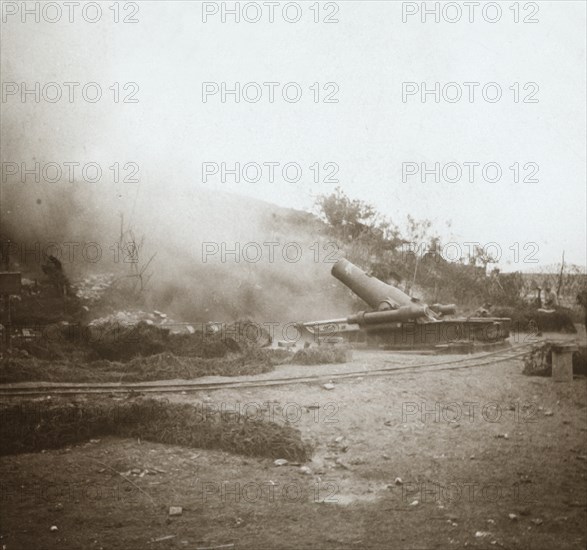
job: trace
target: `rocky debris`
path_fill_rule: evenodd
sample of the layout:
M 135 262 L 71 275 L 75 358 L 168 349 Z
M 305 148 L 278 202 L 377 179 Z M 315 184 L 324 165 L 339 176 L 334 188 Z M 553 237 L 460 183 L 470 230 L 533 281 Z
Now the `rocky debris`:
M 310 475 L 312 474 L 312 470 L 308 467 L 306 466 L 302 466 L 299 468 L 299 472 L 302 474 L 306 475 Z
M 147 312 L 140 310 L 132 311 L 119 311 L 103 317 L 92 320 L 87 326 L 98 328 L 112 326 L 133 326 L 143 322 L 149 325 L 162 328 L 169 329 L 171 333 L 177 334 L 184 333 L 195 334 L 195 329 L 190 325 L 172 320 L 167 315 L 157 311 Z
M 330 382 L 323 385 L 323 388 L 327 390 L 332 390 L 336 387 L 335 386 L 333 383 Z
M 280 467 L 278 466 L 283 466 L 288 464 L 288 460 L 284 459 L 277 459 L 274 461 L 274 465 Z
M 347 470 L 350 470 L 350 467 L 345 464 L 340 458 L 336 458 L 335 460 L 335 464 L 340 467 Z
M 176 535 L 165 535 L 167 536 L 163 536 L 153 539 L 151 539 L 151 542 L 159 542 L 172 539 L 176 537 Z
M 143 478 L 146 475 L 156 475 L 159 473 L 165 473 L 165 471 L 157 468 L 142 469 L 138 468 L 132 468 L 132 469 L 119 473 L 124 477 L 134 476 Z M 100 472 L 105 471 L 103 468 Z
M 170 506 L 169 511 L 169 516 L 178 516 L 182 515 L 183 511 L 182 507 L 178 506 Z
M 94 274 L 84 279 L 73 284 L 72 289 L 77 297 L 82 300 L 90 303 L 94 303 L 100 300 L 105 292 L 112 287 L 115 280 L 114 274 L 110 273 L 106 273 L 104 274 Z
M 58 531 L 58 527 L 55 525 L 53 525 L 50 527 L 50 531 L 54 532 L 57 531 Z

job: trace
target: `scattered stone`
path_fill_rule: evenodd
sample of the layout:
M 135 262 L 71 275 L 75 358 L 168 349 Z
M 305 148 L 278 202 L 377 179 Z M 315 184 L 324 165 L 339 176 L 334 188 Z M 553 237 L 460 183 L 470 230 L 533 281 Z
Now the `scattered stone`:
M 349 470 L 350 468 L 345 464 L 343 462 L 340 458 L 336 458 L 335 461 L 336 464 L 344 469 L 345 469 Z
M 50 531 L 54 532 L 58 530 L 58 527 L 56 525 L 53 525 L 50 527 Z
M 480 538 L 491 536 L 491 533 L 486 531 L 478 531 L 475 533 L 475 537 Z
M 400 477 L 396 477 L 394 481 L 395 485 L 402 485 L 403 483 L 402 479 Z
M 323 385 L 323 388 L 327 390 L 333 390 L 335 388 L 334 384 L 330 383 L 327 383 Z
M 535 518 L 531 520 L 532 523 L 536 525 L 541 525 L 543 522 L 543 520 L 539 518 Z
M 168 535 L 160 537 L 153 539 L 152 538 L 153 542 L 158 542 L 172 539 L 176 537 L 176 535 Z
M 382 457 L 384 460 L 389 460 L 392 458 L 389 455 L 385 454 L 383 454 Z
M 518 519 L 518 516 L 516 514 L 512 513 L 511 512 L 508 516 L 510 520 L 515 521 L 519 520 Z
M 544 416 L 553 416 L 553 411 L 549 410 L 548 410 L 544 412 Z
M 415 500 L 411 502 L 410 505 L 411 506 L 416 506 L 420 503 L 419 502 L 418 500 Z
M 299 472 L 305 475 L 312 475 L 312 473 L 311 469 L 307 466 L 302 466 L 299 468 Z
M 337 437 L 336 437 L 334 441 L 337 443 L 340 443 L 344 438 L 343 436 L 339 436 Z
M 182 515 L 183 510 L 182 507 L 178 506 L 170 506 L 169 511 L 169 516 L 177 516 Z
M 284 459 L 277 459 L 274 461 L 274 465 L 277 466 L 283 466 L 288 464 L 288 460 Z

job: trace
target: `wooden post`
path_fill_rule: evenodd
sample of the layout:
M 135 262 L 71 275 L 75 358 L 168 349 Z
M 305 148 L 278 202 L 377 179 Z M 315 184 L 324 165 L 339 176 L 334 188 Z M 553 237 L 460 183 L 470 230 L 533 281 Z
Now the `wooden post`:
M 3 306 L 5 314 L 2 323 L 4 327 L 4 344 L 7 350 L 11 347 L 11 295 L 17 295 L 21 293 L 21 272 L 0 272 L 0 296 L 2 296 Z
M 578 351 L 578 346 L 573 343 L 564 344 L 558 344 L 552 345 L 552 377 L 555 382 L 573 382 L 573 371 L 572 360 L 573 352 Z
M 6 294 L 3 297 L 5 313 L 5 320 L 4 324 L 5 332 L 4 330 L 5 348 L 7 349 L 11 349 L 11 304 L 10 295 Z

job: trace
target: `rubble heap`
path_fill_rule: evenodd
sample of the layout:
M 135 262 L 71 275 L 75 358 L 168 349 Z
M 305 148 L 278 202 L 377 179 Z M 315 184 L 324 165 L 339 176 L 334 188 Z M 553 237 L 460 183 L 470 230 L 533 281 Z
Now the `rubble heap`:
M 106 273 L 104 274 L 94 274 L 83 279 L 71 285 L 76 296 L 80 299 L 91 304 L 100 300 L 106 291 L 111 288 L 115 280 L 114 274 L 110 273 Z

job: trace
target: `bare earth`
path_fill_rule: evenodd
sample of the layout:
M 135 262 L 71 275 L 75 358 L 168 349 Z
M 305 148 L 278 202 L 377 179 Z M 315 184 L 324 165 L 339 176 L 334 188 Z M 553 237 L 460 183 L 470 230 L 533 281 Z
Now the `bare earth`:
M 587 541 L 587 387 L 585 378 L 577 378 L 571 383 L 555 383 L 551 379 L 523 376 L 521 361 L 513 361 L 460 370 L 338 380 L 330 391 L 320 383 L 181 394 L 162 394 L 160 398 L 189 403 L 205 400 L 209 406 L 252 414 L 264 408 L 263 414 L 278 423 L 289 419 L 316 448 L 312 462 L 302 465 L 275 466 L 272 460 L 246 458 L 226 453 L 109 438 L 57 451 L 0 458 L 0 535 L 3 549 L 71 549 L 206 548 L 211 547 L 265 549 L 292 548 L 330 549 L 353 548 L 585 548 Z M 333 367 L 328 372 L 376 367 L 392 360 L 398 366 L 451 359 L 355 350 L 352 364 Z M 314 374 L 327 367 L 286 366 L 260 378 L 299 374 Z M 169 516 L 169 506 L 182 506 L 182 515 Z

